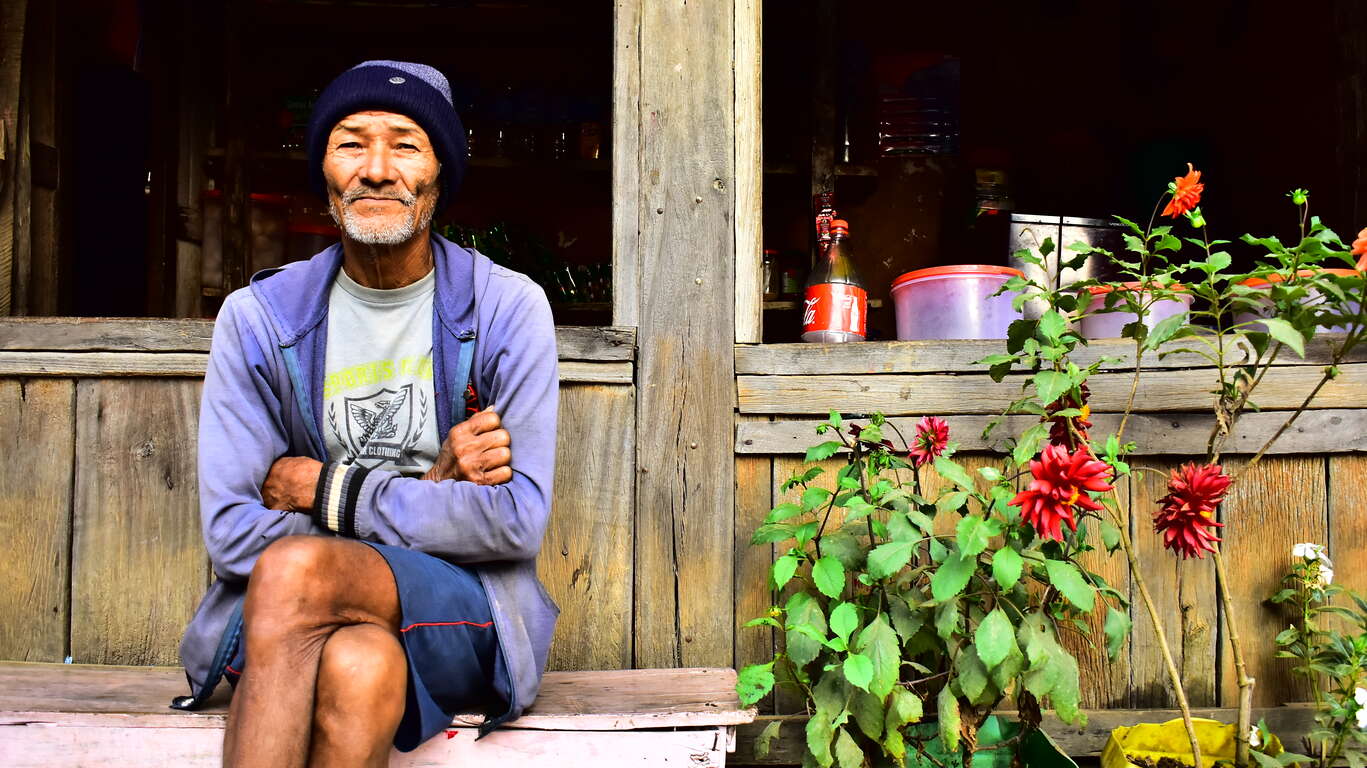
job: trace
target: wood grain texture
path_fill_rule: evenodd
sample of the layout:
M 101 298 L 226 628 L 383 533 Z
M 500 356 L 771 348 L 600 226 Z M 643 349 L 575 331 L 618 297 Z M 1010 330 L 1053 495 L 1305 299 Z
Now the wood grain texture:
M 614 4 L 613 99 L 611 140 L 612 156 L 613 324 L 619 326 L 638 326 L 640 306 L 640 275 L 641 219 L 643 215 L 641 137 L 642 106 L 641 89 L 642 52 L 641 45 L 643 0 L 617 0 Z
M 764 626 L 744 627 L 747 622 L 766 613 L 772 601 L 771 593 L 767 586 L 768 574 L 774 555 L 774 544 L 751 546 L 750 539 L 772 508 L 773 460 L 766 456 L 738 456 L 735 461 L 735 502 L 733 571 L 734 575 L 733 603 L 735 635 L 734 667 L 739 670 L 750 664 L 764 663 L 772 659 L 775 648 L 774 629 Z M 772 711 L 772 696 L 758 704 L 760 711 Z M 756 417 L 737 417 L 742 420 Z
M 27 294 L 27 314 L 50 315 L 58 312 L 59 249 L 58 245 L 60 166 L 57 135 L 56 3 L 31 3 L 25 19 L 24 114 L 28 129 L 28 145 L 33 156 L 30 216 L 31 229 Z
M 19 0 L 0 3 L 0 317 L 11 314 L 16 204 L 20 160 L 19 153 L 20 122 L 19 113 L 25 20 L 27 3 Z
M 753 710 L 741 709 L 735 692 L 736 672 L 728 668 L 686 668 L 676 669 L 585 671 L 552 671 L 545 673 L 537 699 L 522 717 L 504 727 L 544 730 L 623 730 L 660 727 L 697 727 L 748 723 L 754 716 Z M 146 722 L 151 725 L 186 723 L 190 728 L 226 713 L 229 696 L 226 687 L 219 690 L 204 709 L 191 714 L 167 709 L 168 700 L 185 692 L 184 674 L 180 668 L 74 664 L 65 665 L 0 662 L 0 713 L 33 712 L 50 713 L 121 714 L 155 718 Z M 454 724 L 467 725 L 483 722 L 479 715 L 457 715 Z
M 1367 409 L 1333 409 L 1305 411 L 1269 450 L 1270 454 L 1367 452 Z M 1169 414 L 1132 414 L 1126 426 L 1126 437 L 1138 444 L 1138 455 L 1194 455 L 1204 452 L 1214 418 L 1207 413 L 1177 413 Z M 819 419 L 764 420 L 738 422 L 735 451 L 739 454 L 804 453 Z M 984 428 L 999 417 L 964 415 L 944 418 L 962 451 L 998 450 L 1006 440 L 1037 422 L 1037 417 L 1024 415 L 1006 417 L 985 441 L 982 436 Z M 1254 454 L 1280 428 L 1290 414 L 1286 412 L 1244 413 L 1224 446 L 1224 454 Z M 1119 414 L 1098 414 L 1093 418 L 1095 434 L 1104 435 L 1116 432 L 1121 418 Z M 907 416 L 887 420 L 908 435 L 920 416 Z
M 1020 393 L 1025 376 L 1009 376 L 999 385 L 985 375 L 877 375 L 856 376 L 738 376 L 736 386 L 741 413 L 824 414 L 836 403 L 847 411 L 866 412 L 881 411 L 888 416 L 918 413 L 969 414 L 997 413 Z M 1137 412 L 1173 412 L 1206 410 L 1212 405 L 1210 392 L 1216 381 L 1213 370 L 1166 370 L 1161 376 L 1141 377 L 1135 407 Z M 1253 399 L 1264 410 L 1284 410 L 1297 408 L 1322 376 L 1320 367 L 1291 366 L 1269 369 Z M 1324 386 L 1314 402 L 1318 408 L 1357 408 L 1367 401 L 1367 364 L 1342 365 L 1340 376 Z M 1122 412 L 1132 384 L 1129 373 L 1100 373 L 1089 378 L 1093 412 Z
M 202 319 L 159 319 L 42 317 L 38 318 L 0 318 L 0 351 L 138 352 L 209 352 L 214 321 Z M 562 361 L 630 361 L 634 359 L 636 332 L 635 328 L 613 327 L 560 326 L 555 329 L 558 358 Z
M 762 0 L 732 0 L 734 8 L 735 49 L 734 53 L 735 103 L 735 255 L 735 341 L 756 343 L 762 341 L 762 302 L 764 290 L 762 283 L 763 217 L 762 192 L 763 180 L 762 97 Z
M 71 655 L 80 662 L 146 664 L 178 662 L 176 649 L 185 626 L 208 583 L 208 563 L 200 531 L 197 497 L 196 442 L 200 382 L 191 380 L 84 380 L 77 383 L 74 524 L 72 563 Z
M 71 529 L 71 491 L 74 427 L 73 418 L 74 382 L 59 380 L 0 380 L 0 455 L 7 457 L 0 465 L 0 539 L 5 542 L 7 555 L 0 559 L 0 658 L 34 661 L 61 661 L 65 655 L 70 586 L 69 540 Z
M 673 2 L 642 4 L 640 50 L 650 52 L 641 62 L 640 200 L 643 204 L 640 247 L 638 439 L 635 653 L 636 666 L 719 665 L 732 663 L 734 655 L 732 612 L 718 610 L 717 597 L 733 594 L 734 505 L 733 415 L 734 273 L 734 189 L 733 4 Z
M 615 669 L 631 667 L 632 554 L 635 421 L 635 390 L 629 386 L 571 386 L 560 389 L 560 416 L 555 485 L 555 502 L 538 564 L 540 576 L 561 610 L 548 664 L 551 669 Z
M 930 341 L 878 342 L 827 344 L 798 343 L 751 345 L 738 344 L 735 349 L 737 373 L 759 375 L 832 375 L 947 372 L 982 373 L 986 370 L 978 361 L 989 355 L 1005 352 L 1005 340 L 935 340 Z M 1103 358 L 1119 358 L 1116 362 L 1107 363 L 1103 370 L 1133 370 L 1134 343 L 1123 339 L 1091 340 L 1087 346 L 1077 348 L 1072 359 L 1082 367 Z M 1342 343 L 1343 334 L 1321 334 L 1308 343 L 1304 360 L 1290 353 L 1278 356 L 1274 366 L 1323 365 L 1331 361 L 1331 347 Z M 1161 358 L 1152 353 L 1145 354 L 1142 369 L 1198 368 L 1211 366 L 1209 361 L 1194 353 L 1174 352 Z M 1344 362 L 1367 362 L 1367 350 L 1359 347 Z M 1246 360 L 1236 352 L 1230 352 L 1230 364 L 1237 364 Z
M 1238 477 L 1221 508 L 1224 563 L 1234 589 L 1232 597 L 1234 616 L 1250 675 L 1256 679 L 1254 706 L 1266 706 L 1309 699 L 1309 687 L 1291 675 L 1289 661 L 1273 658 L 1276 650 L 1272 638 L 1289 623 L 1280 610 L 1263 602 L 1280 588 L 1280 580 L 1290 567 L 1292 546 L 1298 542 L 1325 542 L 1328 533 L 1325 458 L 1272 458 L 1261 460 L 1256 467 Z M 1237 706 L 1237 682 L 1227 636 L 1221 642 L 1221 671 L 1220 704 Z M 1237 458 L 1224 464 L 1231 475 L 1238 475 L 1247 460 Z
M 1329 538 L 1328 544 L 1337 582 L 1361 594 L 1367 594 L 1367 517 L 1362 512 L 1367 509 L 1367 457 L 1347 456 L 1328 457 Z
M 1163 548 L 1161 537 L 1153 531 L 1152 516 L 1159 500 L 1166 495 L 1169 473 L 1182 461 L 1166 459 L 1142 462 L 1149 470 L 1144 470 L 1142 479 L 1133 484 L 1131 534 L 1141 565 L 1142 573 L 1162 622 L 1162 627 L 1191 706 L 1212 706 L 1217 703 L 1216 673 L 1219 621 L 1215 569 L 1211 558 L 1184 560 L 1177 554 Z M 1134 705 L 1142 707 L 1175 707 L 1176 700 L 1149 615 L 1142 603 L 1138 590 L 1133 589 L 1132 657 Z
M 26 64 L 21 81 L 21 91 L 16 119 L 16 137 L 12 178 L 7 190 L 0 187 L 0 196 L 9 191 L 12 198 L 12 236 L 10 240 L 12 269 L 10 277 L 11 303 L 9 315 L 29 315 L 29 293 L 31 277 L 33 185 L 31 147 L 31 77 Z M 32 14 L 27 14 L 25 21 L 27 26 L 32 24 Z

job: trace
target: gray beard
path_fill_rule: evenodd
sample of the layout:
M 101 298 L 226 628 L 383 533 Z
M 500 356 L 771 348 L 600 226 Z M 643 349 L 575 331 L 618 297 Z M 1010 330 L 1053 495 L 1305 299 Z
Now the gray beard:
M 347 199 L 348 195 L 343 198 L 341 206 L 342 212 L 340 218 L 335 206 L 329 206 L 329 212 L 334 220 L 350 239 L 362 244 L 376 246 L 394 246 L 407 242 L 429 225 L 436 206 L 426 206 L 420 217 L 417 212 L 418 196 L 406 195 L 400 199 L 408 209 L 403 221 L 396 223 L 390 223 L 370 220 L 357 214 L 351 206 L 354 199 Z

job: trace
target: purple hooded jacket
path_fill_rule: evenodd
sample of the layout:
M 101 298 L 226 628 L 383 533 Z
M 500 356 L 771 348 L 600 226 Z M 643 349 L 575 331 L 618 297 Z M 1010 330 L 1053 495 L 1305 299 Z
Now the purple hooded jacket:
M 557 355 L 552 317 L 543 290 L 525 276 L 493 264 L 487 257 L 432 235 L 436 286 L 433 306 L 433 374 L 439 435 L 444 435 L 464 413 L 466 382 L 453 380 L 464 361 L 484 405 L 494 406 L 512 439 L 512 481 L 492 487 L 450 480 L 436 483 L 381 470 L 356 475 L 359 482 L 344 498 L 346 531 L 359 539 L 415 549 L 474 569 L 485 588 L 512 684 L 511 717 L 519 715 L 536 697 L 559 610 L 536 577 L 536 562 L 551 507 L 558 404 Z M 321 414 L 329 292 L 342 260 L 341 245 L 334 245 L 309 260 L 262 272 L 226 299 L 216 322 L 201 403 L 198 459 L 202 529 L 216 578 L 187 629 L 179 650 L 195 697 L 207 698 L 217 680 L 206 680 L 225 627 L 241 601 L 256 558 L 274 540 L 292 534 L 332 535 L 309 515 L 265 509 L 259 492 L 273 461 L 283 456 L 304 456 L 328 462 L 316 415 Z

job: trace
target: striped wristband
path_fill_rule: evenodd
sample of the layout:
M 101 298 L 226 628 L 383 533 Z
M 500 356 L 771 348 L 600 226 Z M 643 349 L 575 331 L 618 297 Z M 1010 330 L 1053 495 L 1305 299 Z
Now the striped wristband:
M 319 526 L 343 536 L 353 538 L 357 536 L 355 528 L 355 513 L 361 487 L 369 470 L 358 465 L 339 462 L 328 462 L 321 470 L 316 491 L 312 517 Z

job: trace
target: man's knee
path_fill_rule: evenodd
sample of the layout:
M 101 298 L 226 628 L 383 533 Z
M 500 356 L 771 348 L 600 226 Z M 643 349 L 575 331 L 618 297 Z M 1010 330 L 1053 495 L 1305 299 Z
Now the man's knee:
M 258 558 L 249 578 L 247 599 L 244 607 L 245 617 L 250 632 L 253 617 L 271 615 L 273 624 L 277 626 L 282 619 L 310 623 L 328 611 L 330 602 L 327 592 L 332 580 L 328 575 L 333 556 L 329 546 L 332 542 L 322 537 L 301 535 L 284 537 L 270 544 Z
M 374 624 L 354 624 L 339 628 L 331 634 L 323 648 L 319 668 L 315 714 L 316 725 L 323 729 L 356 728 L 358 721 L 370 721 L 389 729 L 389 738 L 402 713 L 407 683 L 406 657 L 398 639 L 386 629 Z

